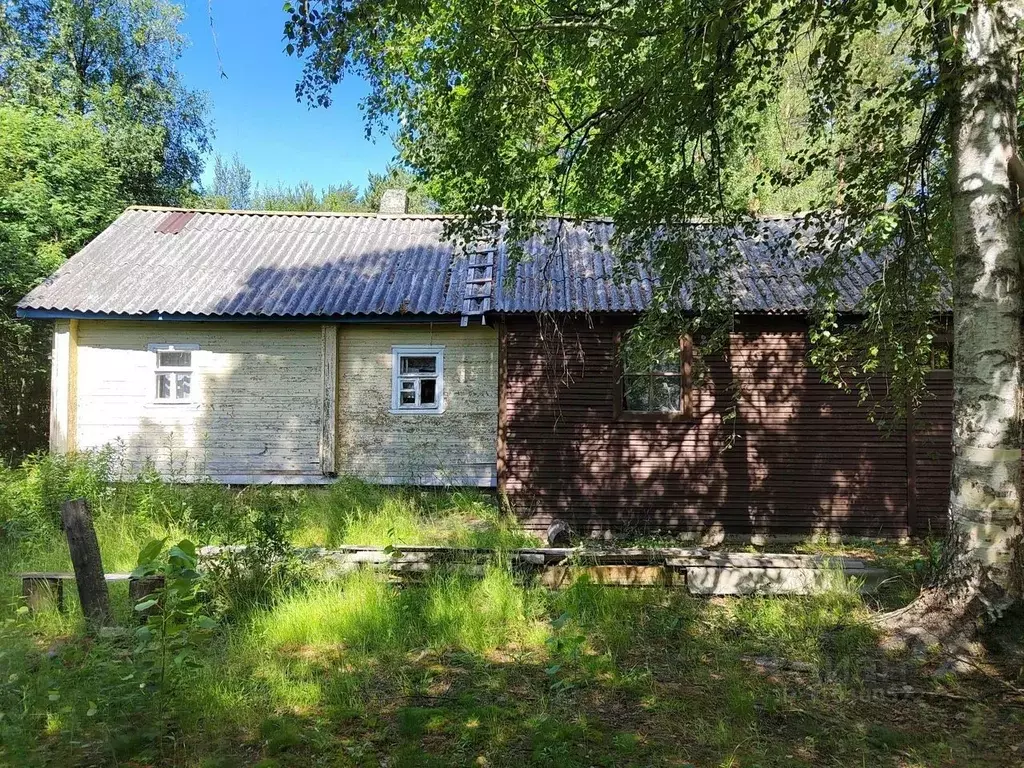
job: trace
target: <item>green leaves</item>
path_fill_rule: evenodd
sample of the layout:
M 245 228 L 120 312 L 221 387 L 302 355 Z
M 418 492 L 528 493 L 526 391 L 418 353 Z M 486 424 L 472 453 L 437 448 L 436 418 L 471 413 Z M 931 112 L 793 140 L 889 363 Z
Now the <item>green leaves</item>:
M 546 214 L 611 215 L 616 226 L 615 254 L 624 273 L 637 262 L 658 270 L 663 281 L 650 313 L 680 321 L 697 314 L 708 338 L 722 340 L 731 323 L 743 248 L 741 236 L 702 249 L 685 235 L 664 237 L 665 222 L 741 222 L 752 214 L 843 210 L 842 220 L 826 215 L 811 219 L 799 252 L 826 261 L 813 267 L 815 314 L 827 320 L 836 313 L 837 286 L 863 252 L 903 255 L 902 277 L 879 286 L 869 308 L 887 316 L 866 331 L 877 338 L 871 371 L 902 376 L 914 387 L 907 353 L 920 337 L 922 308 L 935 305 L 937 287 L 948 273 L 948 237 L 941 236 L 946 193 L 947 79 L 938 74 L 956 66 L 948 19 L 965 9 L 965 3 L 942 0 L 932 20 L 909 0 L 880 3 L 726 2 L 549 4 L 517 0 L 488 4 L 459 0 L 381 3 L 355 0 L 341 5 L 317 1 L 290 6 L 284 34 L 306 67 L 296 92 L 312 104 L 328 105 L 332 86 L 350 72 L 367 78 L 373 90 L 365 102 L 368 128 L 399 124 L 396 141 L 403 157 L 422 178 L 431 178 L 440 208 L 471 214 L 448 225 L 452 234 L 475 238 L 497 206 L 515 259 L 523 257 L 516 244 L 537 233 L 538 221 Z M 836 372 L 864 366 L 864 346 L 847 335 L 820 334 Z M 840 234 L 852 247 L 836 247 Z
M 8 455 L 45 443 L 46 401 L 50 328 L 43 324 L 28 324 L 14 319 L 14 303 L 46 277 L 117 215 L 125 204 L 122 172 L 111 160 L 110 137 L 92 117 L 49 114 L 4 100 L 0 83 L 0 368 L 17 374 L 0 377 L 0 453 Z
M 162 551 L 167 540 L 166 537 L 162 539 L 154 539 L 147 543 L 140 551 L 137 561 L 137 566 L 147 566 L 153 563 L 158 557 Z
M 194 569 L 196 564 L 196 547 L 190 540 L 182 540 L 179 544 L 172 546 L 168 553 L 168 560 L 173 567 L 184 569 Z
M 153 686 L 162 694 L 178 681 L 173 674 L 183 674 L 197 666 L 196 655 L 201 638 L 218 628 L 217 622 L 201 610 L 203 599 L 201 577 L 197 570 L 197 551 L 194 543 L 186 539 L 171 546 L 162 556 L 165 540 L 149 542 L 140 553 L 138 570 L 147 577 L 162 579 L 162 586 L 134 606 L 135 612 L 146 617 L 146 623 L 135 631 L 136 646 L 133 662 L 142 680 L 140 687 Z
M 0 12 L 0 214 L 0 368 L 13 374 L 0 377 L 0 455 L 19 457 L 45 446 L 49 327 L 38 322 L 30 326 L 15 320 L 13 304 L 101 231 L 129 204 L 176 204 L 199 179 L 210 136 L 204 99 L 182 86 L 175 69 L 184 42 L 177 30 L 181 11 L 174 3 L 115 0 L 84 4 L 58 0 L 41 0 Z
M 554 633 L 544 641 L 553 662 L 544 669 L 545 674 L 551 679 L 550 688 L 555 692 L 569 691 L 575 687 L 576 683 L 573 676 L 582 658 L 587 637 L 578 632 L 572 633 L 565 631 L 572 619 L 569 613 L 565 612 L 550 622 Z

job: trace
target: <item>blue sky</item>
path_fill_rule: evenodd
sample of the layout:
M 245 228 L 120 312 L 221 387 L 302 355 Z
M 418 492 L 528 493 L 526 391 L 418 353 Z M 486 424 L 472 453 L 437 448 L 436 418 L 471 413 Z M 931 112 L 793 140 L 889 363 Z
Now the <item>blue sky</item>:
M 214 150 L 227 157 L 237 152 L 252 172 L 253 180 L 261 185 L 307 181 L 319 188 L 348 181 L 364 186 L 368 170 L 380 171 L 396 153 L 388 136 L 379 135 L 367 142 L 358 101 L 368 92 L 364 81 L 349 78 L 336 88 L 332 107 L 311 109 L 295 100 L 294 87 L 301 70 L 299 61 L 283 52 L 282 30 L 285 19 L 281 0 L 213 0 L 213 14 L 220 55 L 227 78 L 221 78 L 205 0 L 184 0 L 187 16 L 182 30 L 192 41 L 178 65 L 187 86 L 207 92 L 215 131 Z M 206 177 L 208 181 L 213 162 L 210 156 Z

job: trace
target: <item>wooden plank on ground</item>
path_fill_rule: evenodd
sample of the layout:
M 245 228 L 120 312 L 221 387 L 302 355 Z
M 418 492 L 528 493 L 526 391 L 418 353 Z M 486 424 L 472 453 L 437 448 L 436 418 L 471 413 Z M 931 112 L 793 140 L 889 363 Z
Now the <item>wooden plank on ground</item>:
M 887 572 L 868 566 L 860 559 L 794 554 L 712 552 L 699 548 L 633 548 L 603 549 L 540 547 L 502 551 L 501 555 L 510 566 L 537 572 L 539 583 L 550 588 L 563 588 L 585 576 L 593 583 L 620 586 L 687 586 L 694 595 L 778 594 L 809 594 L 827 588 L 844 575 L 859 578 L 864 592 L 874 589 Z M 298 554 L 306 559 L 328 561 L 331 576 L 363 568 L 372 568 L 390 572 L 394 577 L 410 577 L 439 567 L 456 566 L 482 573 L 482 565 L 498 553 L 488 548 L 453 548 L 435 545 L 405 545 L 391 548 L 347 545 L 334 549 L 312 548 L 299 550 Z M 240 547 L 207 547 L 200 550 L 201 557 L 215 557 L 222 552 L 239 551 Z
M 722 567 L 700 567 L 686 568 L 686 585 L 690 594 L 708 596 L 715 595 L 790 594 L 806 594 L 823 589 L 830 573 L 812 568 L 780 568 L 728 566 Z
M 11 575 L 17 578 L 24 580 L 29 579 L 49 579 L 67 581 L 72 581 L 76 578 L 74 572 L 18 572 Z M 130 580 L 130 574 L 126 573 L 109 573 L 104 575 L 104 580 L 108 582 L 121 582 Z
M 584 577 L 591 583 L 610 586 L 671 586 L 674 572 L 661 566 L 640 565 L 600 565 L 575 567 L 557 566 L 549 567 L 542 570 L 539 577 L 539 584 L 552 589 L 567 588 Z
M 782 568 L 725 566 L 721 567 L 692 567 L 685 569 L 686 587 L 691 594 L 704 596 L 719 595 L 801 595 L 817 593 L 839 585 L 840 571 L 833 569 L 809 568 Z M 845 577 L 854 576 L 859 581 L 861 591 L 873 591 L 887 574 L 884 570 L 860 568 L 842 573 Z
M 695 556 L 670 556 L 666 558 L 666 564 L 672 567 L 689 567 L 693 566 L 714 567 L 767 568 L 828 568 L 857 569 L 866 567 L 864 562 L 858 559 L 812 555 L 756 553 L 704 552 Z
M 581 564 L 661 565 L 666 563 L 666 558 L 686 558 L 694 563 L 703 562 L 708 553 L 700 548 L 643 548 L 589 549 L 581 547 L 549 547 L 545 548 L 522 548 L 503 551 L 511 560 L 532 563 L 560 563 L 568 559 Z M 393 552 L 403 556 L 424 555 L 426 559 L 473 562 L 480 558 L 488 558 L 497 552 L 491 548 L 457 548 L 434 545 L 403 545 L 390 548 L 375 546 L 342 545 L 332 549 L 312 548 L 301 550 L 298 554 L 310 557 L 328 557 L 339 560 L 342 555 L 350 555 L 353 562 L 367 562 L 382 561 Z M 214 556 L 225 549 L 205 546 L 200 551 L 201 556 Z

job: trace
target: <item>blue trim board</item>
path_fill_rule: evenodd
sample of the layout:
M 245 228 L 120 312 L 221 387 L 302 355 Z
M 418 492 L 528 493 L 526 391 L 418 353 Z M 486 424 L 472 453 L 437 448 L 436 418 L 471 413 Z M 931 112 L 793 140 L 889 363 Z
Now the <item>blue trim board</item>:
M 167 313 L 126 314 L 61 310 L 30 309 L 18 308 L 15 313 L 18 318 L 41 320 L 71 319 L 86 320 L 122 320 L 176 322 L 205 322 L 286 323 L 291 324 L 298 323 L 381 324 L 440 323 L 459 323 L 462 315 L 415 315 L 411 314 L 387 315 L 308 316 L 207 315 Z

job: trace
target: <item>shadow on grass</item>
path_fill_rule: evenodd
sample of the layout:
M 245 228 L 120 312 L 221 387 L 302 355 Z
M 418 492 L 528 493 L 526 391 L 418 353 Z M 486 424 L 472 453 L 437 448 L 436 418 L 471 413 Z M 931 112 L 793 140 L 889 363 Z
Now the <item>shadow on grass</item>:
M 903 765 L 908 753 L 935 765 L 957 765 L 964 753 L 952 748 L 939 719 L 894 723 L 889 715 L 894 701 L 866 699 L 856 670 L 876 651 L 855 597 L 844 593 L 807 598 L 705 602 L 665 589 L 610 589 L 582 582 L 559 594 L 518 586 L 504 570 L 492 569 L 480 580 L 458 573 L 433 575 L 421 586 L 399 588 L 368 574 L 288 596 L 272 609 L 252 617 L 224 647 L 213 686 L 201 682 L 190 692 L 187 718 L 180 723 L 186 741 L 201 741 L 212 723 L 233 725 L 234 749 L 244 746 L 282 765 L 303 765 L 330 753 L 346 756 L 341 764 L 438 765 L 837 765 L 864 759 L 883 765 Z M 798 678 L 757 666 L 756 657 L 800 661 L 813 671 Z M 822 686 L 821 669 L 831 678 Z
M 217 639 L 200 648 L 200 667 L 178 675 L 162 703 L 127 679 L 130 642 L 74 637 L 46 644 L 37 616 L 5 627 L 0 684 L 0 759 L 15 765 L 283 766 L 342 765 L 430 766 L 459 765 L 525 766 L 719 765 L 804 766 L 867 764 L 879 766 L 984 764 L 978 755 L 1009 755 L 1017 722 L 995 702 L 921 698 L 906 703 L 871 691 L 860 672 L 881 662 L 860 598 L 843 590 L 807 598 L 695 599 L 678 590 L 654 588 L 614 589 L 581 581 L 559 593 L 520 583 L 501 564 L 491 564 L 482 577 L 457 570 L 432 572 L 420 584 L 400 586 L 367 571 L 336 582 L 304 586 L 222 628 Z

